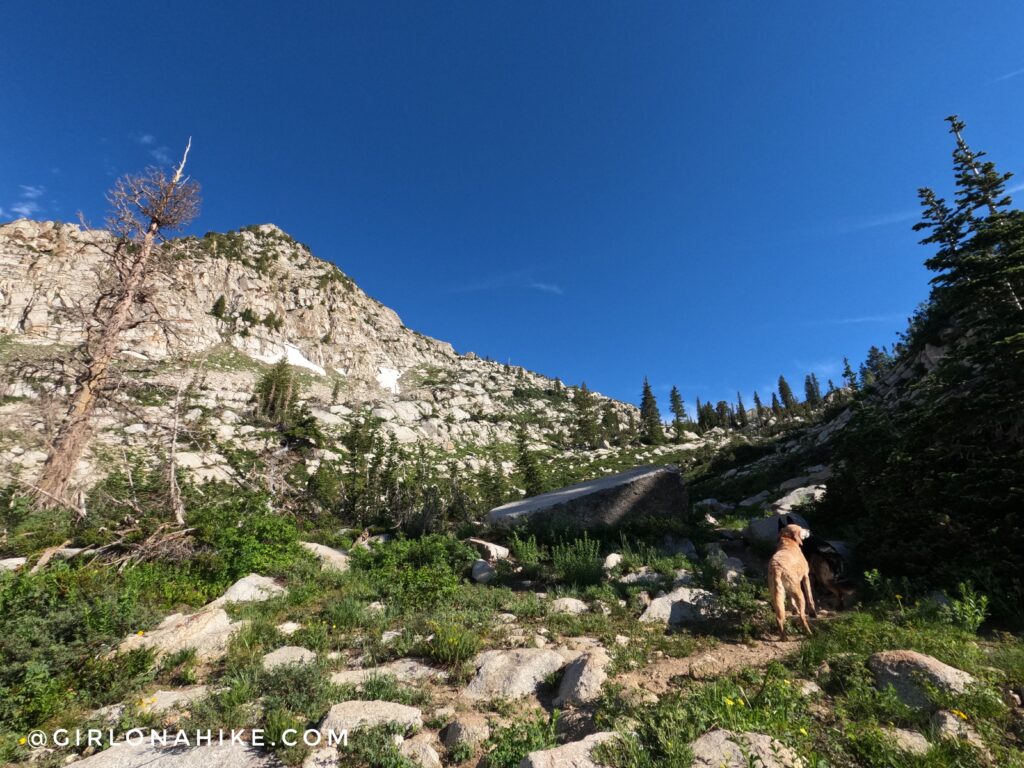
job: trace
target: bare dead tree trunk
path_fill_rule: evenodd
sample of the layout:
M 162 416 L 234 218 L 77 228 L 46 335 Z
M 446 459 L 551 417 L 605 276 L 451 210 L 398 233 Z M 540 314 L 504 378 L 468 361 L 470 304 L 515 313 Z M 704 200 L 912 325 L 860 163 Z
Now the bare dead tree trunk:
M 148 276 L 161 229 L 180 227 L 194 216 L 198 206 L 197 185 L 185 182 L 183 174 L 191 141 L 172 178 L 168 179 L 160 171 L 153 171 L 146 177 L 126 177 L 110 195 L 115 211 L 114 228 L 121 231 L 115 259 L 127 261 L 126 268 L 120 269 L 118 283 L 111 292 L 114 300 L 100 320 L 99 336 L 89 350 L 85 369 L 77 378 L 66 415 L 58 431 L 35 488 L 38 505 L 45 507 L 57 506 L 65 498 L 70 480 L 90 437 L 92 417 L 112 363 L 117 353 L 121 336 L 129 322 L 132 309 Z

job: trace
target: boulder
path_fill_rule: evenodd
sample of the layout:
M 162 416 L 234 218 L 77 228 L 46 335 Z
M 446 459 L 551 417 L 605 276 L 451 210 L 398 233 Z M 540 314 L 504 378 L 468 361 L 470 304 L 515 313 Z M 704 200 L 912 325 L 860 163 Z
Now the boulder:
M 167 690 L 159 690 L 148 696 L 143 697 L 139 705 L 139 709 L 145 712 L 161 713 L 180 708 L 206 696 L 209 690 L 206 685 L 196 685 L 186 688 Z
M 14 557 L 12 558 L 0 559 L 0 573 L 11 571 L 15 571 L 23 567 L 27 561 L 27 557 Z
M 570 597 L 563 597 L 552 601 L 550 605 L 550 612 L 575 615 L 586 613 L 589 609 L 587 603 L 579 599 Z
M 338 748 L 334 746 L 318 747 L 312 751 L 306 756 L 301 765 L 301 768 L 338 768 L 340 754 Z
M 219 598 L 209 605 L 213 606 L 234 603 L 260 602 L 286 593 L 286 589 L 271 578 L 254 574 L 250 574 L 236 582 Z
M 459 716 L 445 727 L 440 734 L 444 746 L 450 750 L 462 746 L 473 748 L 487 740 L 490 735 L 490 728 L 486 718 L 482 715 L 475 713 L 468 713 Z
M 715 729 L 705 734 L 691 744 L 693 756 L 692 768 L 747 768 L 755 764 L 759 768 L 802 768 L 803 762 L 792 750 L 768 735 L 754 732 L 734 732 L 722 729 Z
M 401 726 L 407 731 L 420 729 L 423 724 L 421 711 L 417 708 L 393 702 L 352 700 L 340 703 L 331 707 L 320 726 L 321 732 L 330 731 L 339 732 L 343 730 L 354 731 L 360 728 L 371 728 L 379 725 L 394 724 Z
M 667 594 L 653 599 L 640 617 L 641 622 L 655 622 L 679 625 L 707 620 L 713 616 L 716 602 L 713 594 L 704 589 L 682 586 Z
M 302 542 L 301 546 L 318 558 L 321 562 L 322 570 L 329 571 L 344 572 L 349 569 L 349 555 L 343 551 L 312 542 Z
M 767 545 L 776 543 L 778 538 L 778 526 L 780 517 L 785 516 L 791 517 L 793 522 L 809 530 L 809 524 L 803 516 L 788 511 L 786 512 L 777 512 L 766 517 L 753 519 L 748 524 L 743 534 L 745 538 L 749 543 Z
M 892 728 L 884 728 L 883 732 L 893 743 L 898 750 L 917 756 L 925 755 L 929 750 L 931 745 L 927 739 L 919 732 L 907 729 L 894 727 Z
M 603 570 L 606 572 L 612 571 L 622 563 L 623 559 L 623 555 L 619 553 L 609 553 L 604 560 L 602 566 Z
M 498 507 L 489 512 L 487 519 L 491 525 L 505 526 L 542 519 L 557 526 L 577 530 L 614 528 L 625 520 L 649 517 L 665 517 L 684 514 L 687 507 L 686 492 L 678 466 L 643 466 L 620 474 L 602 477 Z
M 988 750 L 980 735 L 974 728 L 970 726 L 965 717 L 955 711 L 947 710 L 940 710 L 931 715 L 931 725 L 936 737 L 942 739 L 963 740 L 987 756 Z
M 763 490 L 757 494 L 744 499 L 739 502 L 739 506 L 744 507 L 758 506 L 768 500 L 769 496 L 768 490 Z
M 429 742 L 430 734 L 422 734 L 403 742 L 399 747 L 399 753 L 404 757 L 420 768 L 442 768 L 442 762 L 437 752 Z
M 607 671 L 611 658 L 603 648 L 597 648 L 584 654 L 567 666 L 552 705 L 559 707 L 568 704 L 576 706 L 591 704 L 600 698 L 602 686 L 608 678 Z
M 478 551 L 481 557 L 491 562 L 510 558 L 510 550 L 506 547 L 477 538 L 468 538 L 467 543 Z
M 546 750 L 531 752 L 519 763 L 519 768 L 597 768 L 598 764 L 591 756 L 592 750 L 598 745 L 614 737 L 615 732 L 600 732 L 591 735 L 579 741 L 569 743 L 562 746 Z
M 371 677 L 388 676 L 393 677 L 400 682 L 409 682 L 434 678 L 446 678 L 446 673 L 428 666 L 412 659 L 401 659 L 375 667 L 335 672 L 331 677 L 331 682 L 335 684 L 362 685 Z
M 892 686 L 901 702 L 915 709 L 932 709 L 933 705 L 927 689 L 928 685 L 948 693 L 963 694 L 975 680 L 973 676 L 927 655 L 908 650 L 894 650 L 875 653 L 869 658 L 868 665 L 875 677 L 876 687 L 882 690 Z
M 826 489 L 824 485 L 809 485 L 811 486 L 800 487 L 793 490 L 772 504 L 772 509 L 778 514 L 785 514 L 800 505 L 819 501 L 823 499 L 825 495 Z
M 473 562 L 471 569 L 471 575 L 474 581 L 482 584 L 486 584 L 492 581 L 497 574 L 496 569 L 485 560 L 478 559 Z
M 297 646 L 284 646 L 265 655 L 262 659 L 262 665 L 265 670 L 272 670 L 284 666 L 314 663 L 317 657 L 316 652 Z
M 475 700 L 488 700 L 502 698 L 521 698 L 535 693 L 546 677 L 560 670 L 566 662 L 559 653 L 548 649 L 532 648 L 534 649 L 492 650 L 481 652 L 475 659 L 476 674 L 464 690 L 464 697 Z
M 282 764 L 270 754 L 256 747 L 242 745 L 225 740 L 225 742 L 189 748 L 184 747 L 176 748 L 167 746 L 121 742 L 108 749 L 76 762 L 76 766 L 87 768 L 208 768 L 213 765 L 222 768 L 281 768 Z
M 187 649 L 195 649 L 197 661 L 207 662 L 220 658 L 226 651 L 228 642 L 235 632 L 243 626 L 246 622 L 232 622 L 223 609 L 207 607 L 192 615 L 174 614 L 167 617 L 153 630 L 129 635 L 116 650 L 121 653 L 140 648 L 153 648 L 158 659 L 165 655 Z

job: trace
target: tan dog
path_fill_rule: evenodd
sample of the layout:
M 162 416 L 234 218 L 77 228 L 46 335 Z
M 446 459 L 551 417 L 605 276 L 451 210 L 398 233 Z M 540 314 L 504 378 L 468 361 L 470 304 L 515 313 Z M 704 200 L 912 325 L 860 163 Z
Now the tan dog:
M 803 540 L 807 534 L 799 525 L 791 524 L 783 527 L 779 532 L 778 547 L 768 563 L 768 584 L 771 602 L 782 639 L 786 639 L 786 599 L 790 600 L 794 610 L 806 632 L 812 634 L 805 613 L 805 606 L 814 612 L 815 608 L 810 586 L 809 566 L 801 550 Z

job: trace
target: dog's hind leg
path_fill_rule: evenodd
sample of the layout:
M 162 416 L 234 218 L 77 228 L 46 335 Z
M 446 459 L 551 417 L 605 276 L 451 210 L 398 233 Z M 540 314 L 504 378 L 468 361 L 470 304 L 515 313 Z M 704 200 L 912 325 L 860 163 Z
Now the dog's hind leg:
M 782 640 L 786 640 L 787 635 L 786 630 L 785 618 L 786 602 L 786 591 L 782 580 L 778 575 L 769 573 L 770 591 L 770 601 L 774 610 L 775 617 L 779 632 Z
M 809 575 L 805 575 L 801 581 L 801 588 L 804 593 L 806 600 L 808 611 L 811 617 L 817 617 L 817 612 L 813 596 L 811 583 Z
M 797 589 L 793 591 L 792 595 L 795 611 L 804 629 L 808 635 L 813 634 L 806 617 L 804 596 L 799 585 L 797 585 Z

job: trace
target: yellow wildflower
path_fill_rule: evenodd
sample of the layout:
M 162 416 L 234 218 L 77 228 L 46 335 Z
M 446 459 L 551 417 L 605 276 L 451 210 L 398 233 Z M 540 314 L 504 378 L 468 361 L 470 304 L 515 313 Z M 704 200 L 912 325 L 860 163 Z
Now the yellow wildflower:
M 19 740 L 19 744 L 24 746 L 27 742 L 27 738 L 23 736 Z
M 724 702 L 727 706 L 731 707 L 735 704 L 734 700 L 728 697 L 724 697 Z
M 808 734 L 808 730 L 804 727 L 800 727 L 799 731 L 802 735 L 807 736 Z
M 965 713 L 960 710 L 956 709 L 952 709 L 951 712 L 957 717 L 961 719 L 967 721 L 968 717 Z

